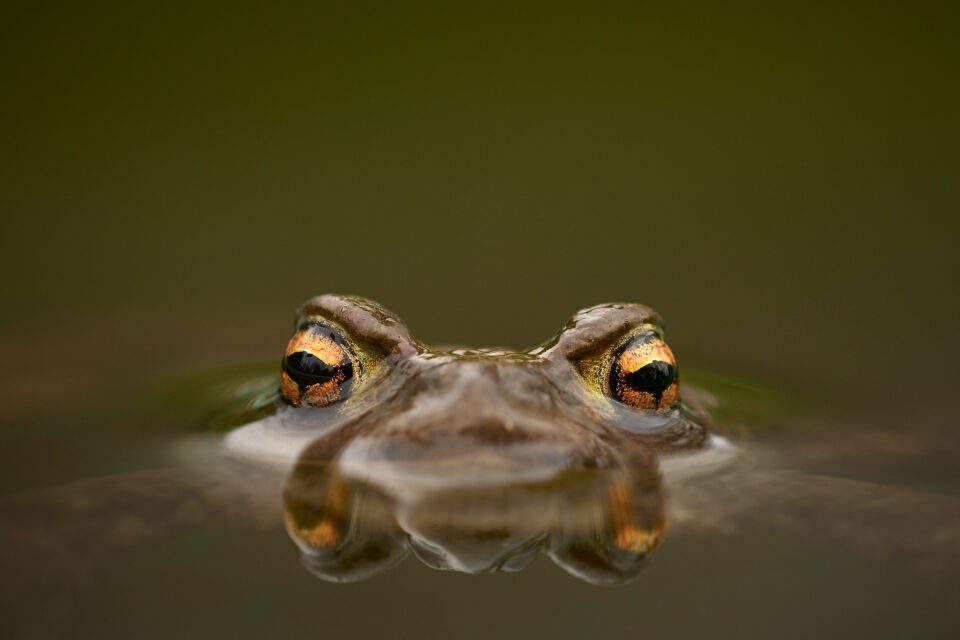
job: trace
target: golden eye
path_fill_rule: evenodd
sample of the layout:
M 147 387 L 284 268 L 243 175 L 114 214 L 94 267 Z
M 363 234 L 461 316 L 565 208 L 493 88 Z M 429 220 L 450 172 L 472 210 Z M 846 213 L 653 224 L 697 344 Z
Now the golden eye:
M 678 373 L 675 359 L 669 347 L 653 330 L 635 336 L 622 346 L 613 352 L 609 376 L 609 392 L 612 397 L 634 408 L 662 412 L 676 405 L 679 399 Z
M 346 397 L 354 377 L 354 366 L 348 347 L 339 334 L 329 327 L 318 323 L 312 323 L 301 327 L 287 345 L 281 371 L 281 393 L 292 405 L 320 407 L 328 405 Z

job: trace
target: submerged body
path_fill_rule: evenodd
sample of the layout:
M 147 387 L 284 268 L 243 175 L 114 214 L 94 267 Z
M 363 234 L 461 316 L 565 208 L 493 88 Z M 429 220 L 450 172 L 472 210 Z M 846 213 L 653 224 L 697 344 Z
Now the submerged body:
M 744 433 L 763 429 L 783 410 L 764 396 L 712 377 L 681 375 L 655 313 L 642 305 L 608 304 L 580 312 L 552 339 L 529 351 L 432 349 L 416 340 L 395 316 L 369 300 L 323 295 L 302 307 L 280 371 L 232 373 L 222 389 L 229 429 L 177 440 L 171 467 L 96 478 L 6 500 L 0 507 L 0 542 L 7 550 L 3 568 L 15 602 L 34 602 L 58 586 L 69 600 L 70 584 L 124 549 L 211 524 L 274 527 L 282 521 L 309 571 L 328 581 L 360 580 L 395 565 L 411 551 L 430 567 L 473 573 L 521 569 L 543 552 L 569 573 L 592 583 L 621 583 L 636 576 L 668 530 L 730 535 L 743 527 L 838 543 L 944 575 L 955 576 L 960 555 L 960 503 L 955 495 L 935 494 L 854 478 L 845 469 L 861 455 L 920 455 L 898 440 L 849 430 L 841 437 L 824 425 L 807 425 L 763 440 Z M 32 559 L 43 556 L 43 573 Z

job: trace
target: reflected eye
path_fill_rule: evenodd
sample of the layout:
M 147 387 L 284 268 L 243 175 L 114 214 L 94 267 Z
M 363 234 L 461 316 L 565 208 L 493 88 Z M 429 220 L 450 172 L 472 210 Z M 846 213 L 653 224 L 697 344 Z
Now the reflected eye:
M 609 390 L 612 397 L 634 408 L 649 410 L 664 411 L 676 405 L 679 399 L 678 373 L 674 356 L 665 342 L 653 330 L 638 335 L 629 340 L 626 344 L 614 351 L 609 376 Z
M 290 341 L 286 349 L 281 372 L 281 393 L 292 405 L 322 407 L 347 397 L 354 374 L 354 364 L 346 344 L 336 331 L 322 324 L 312 323 L 300 328 Z

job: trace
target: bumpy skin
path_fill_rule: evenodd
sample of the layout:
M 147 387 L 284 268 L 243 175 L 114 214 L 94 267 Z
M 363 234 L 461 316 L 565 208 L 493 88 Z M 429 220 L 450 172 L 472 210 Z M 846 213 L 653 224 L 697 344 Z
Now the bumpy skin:
M 394 314 L 363 298 L 327 295 L 309 300 L 298 312 L 296 328 L 318 323 L 334 328 L 349 346 L 357 378 L 346 398 L 322 408 L 279 405 L 276 415 L 231 434 L 231 443 L 252 452 L 282 432 L 287 439 L 277 456 L 296 452 L 299 457 L 286 486 L 286 526 L 314 573 L 331 580 L 354 580 L 388 567 L 405 555 L 409 545 L 430 566 L 467 571 L 518 570 L 544 549 L 568 571 L 594 582 L 618 582 L 635 574 L 666 528 L 655 452 L 702 448 L 709 433 L 678 404 L 654 411 L 639 410 L 612 399 L 606 383 L 612 350 L 639 331 L 661 333 L 659 317 L 646 306 L 630 304 L 599 305 L 576 314 L 559 334 L 545 344 L 529 351 L 430 349 L 415 339 Z M 300 399 L 300 391 L 284 391 L 289 399 Z
M 610 398 L 605 383 L 612 349 L 640 330 L 661 332 L 661 320 L 650 308 L 636 304 L 599 305 L 580 312 L 548 343 L 525 352 L 498 350 L 436 350 L 419 343 L 393 314 L 371 301 L 359 297 L 326 295 L 309 300 L 297 313 L 296 327 L 315 321 L 336 328 L 351 347 L 359 378 L 347 399 L 318 411 L 280 410 L 275 419 L 295 428 L 309 426 L 311 439 L 320 431 L 336 431 L 340 441 L 381 430 L 409 440 L 470 434 L 475 441 L 490 440 L 500 432 L 499 448 L 505 449 L 522 440 L 551 441 L 569 439 L 581 451 L 603 442 L 615 447 L 629 441 L 659 450 L 693 449 L 703 445 L 709 433 L 678 404 L 652 412 L 630 408 Z

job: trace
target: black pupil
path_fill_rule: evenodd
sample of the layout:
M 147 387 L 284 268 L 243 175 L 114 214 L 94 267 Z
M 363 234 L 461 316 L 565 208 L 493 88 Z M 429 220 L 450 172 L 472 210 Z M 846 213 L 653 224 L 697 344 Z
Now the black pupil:
M 342 362 L 332 365 L 306 351 L 300 351 L 291 354 L 285 358 L 283 365 L 284 370 L 301 388 L 316 384 L 324 383 L 337 378 L 343 385 L 353 377 L 353 366 L 351 360 L 346 356 Z M 314 327 L 309 330 L 322 332 L 330 339 L 340 343 L 329 331 L 321 327 Z
M 331 366 L 310 353 L 300 351 L 289 355 L 286 359 L 286 367 L 288 375 L 298 381 L 313 383 L 329 381 L 336 375 L 341 366 Z
M 641 368 L 624 376 L 624 384 L 635 390 L 652 394 L 659 403 L 663 393 L 676 379 L 677 375 L 676 368 L 668 362 L 660 361 L 654 361 Z

